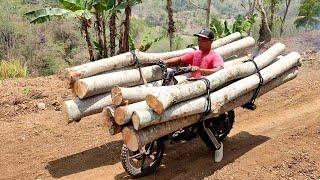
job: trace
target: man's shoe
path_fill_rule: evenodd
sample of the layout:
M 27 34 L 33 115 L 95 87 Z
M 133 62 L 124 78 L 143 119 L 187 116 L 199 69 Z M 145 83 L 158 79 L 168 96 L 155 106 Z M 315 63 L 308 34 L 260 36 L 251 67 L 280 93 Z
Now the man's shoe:
M 216 163 L 221 162 L 221 161 L 223 158 L 223 144 L 221 141 L 221 145 L 220 149 L 214 151 L 214 160 Z

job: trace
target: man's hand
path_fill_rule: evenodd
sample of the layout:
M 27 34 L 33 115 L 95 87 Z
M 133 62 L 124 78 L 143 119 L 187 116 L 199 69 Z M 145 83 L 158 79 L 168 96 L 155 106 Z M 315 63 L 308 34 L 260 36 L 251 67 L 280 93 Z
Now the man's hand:
M 198 71 L 200 68 L 197 66 L 190 66 L 192 72 Z

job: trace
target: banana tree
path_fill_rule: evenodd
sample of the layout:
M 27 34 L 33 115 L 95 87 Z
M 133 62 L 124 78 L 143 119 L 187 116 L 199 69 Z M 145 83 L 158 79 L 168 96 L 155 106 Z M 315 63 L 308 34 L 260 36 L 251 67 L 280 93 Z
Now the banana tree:
M 94 61 L 95 59 L 93 51 L 93 47 L 88 30 L 91 26 L 91 21 L 94 16 L 96 19 L 96 27 L 98 42 L 94 42 L 95 48 L 99 51 L 99 55 L 103 57 L 108 57 L 108 49 L 106 44 L 105 25 L 105 21 L 106 17 L 117 12 L 122 9 L 141 3 L 141 0 L 132 0 L 125 2 L 120 2 L 115 7 L 116 0 L 59 0 L 59 2 L 64 8 L 46 8 L 33 11 L 27 13 L 24 15 L 32 21 L 29 22 L 34 24 L 46 22 L 55 19 L 61 19 L 74 18 L 78 19 L 81 24 L 80 29 L 81 33 L 83 34 L 86 41 L 90 58 L 90 61 Z
M 250 29 L 256 21 L 256 20 L 258 16 L 257 14 L 253 14 L 253 15 L 246 17 L 239 15 L 235 17 L 235 21 L 230 28 L 226 20 L 224 21 L 223 21 L 216 16 L 212 16 L 210 26 L 209 25 L 210 28 L 214 33 L 216 37 L 217 38 L 221 38 L 226 36 L 232 33 L 236 32 L 240 32 L 242 36 L 247 36 Z
M 305 0 L 301 2 L 301 5 L 299 9 L 299 13 L 297 18 L 294 22 L 297 28 L 304 25 L 306 32 L 310 26 L 312 28 L 318 25 L 320 25 L 320 2 L 317 0 Z

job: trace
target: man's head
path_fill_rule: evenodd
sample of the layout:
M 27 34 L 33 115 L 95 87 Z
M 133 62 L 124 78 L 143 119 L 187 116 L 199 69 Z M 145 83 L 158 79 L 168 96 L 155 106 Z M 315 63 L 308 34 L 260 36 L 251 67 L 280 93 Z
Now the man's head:
M 214 34 L 213 33 L 210 29 L 205 28 L 203 29 L 198 33 L 193 35 L 198 37 L 198 41 L 199 49 L 203 51 L 207 51 L 211 50 L 211 45 L 214 38 Z

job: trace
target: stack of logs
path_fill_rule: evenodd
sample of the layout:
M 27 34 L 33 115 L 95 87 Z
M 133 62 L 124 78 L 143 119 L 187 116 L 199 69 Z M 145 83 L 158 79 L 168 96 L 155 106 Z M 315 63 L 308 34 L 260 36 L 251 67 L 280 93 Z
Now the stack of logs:
M 146 53 L 134 51 L 67 69 L 67 74 L 70 86 L 77 97 L 76 99 L 65 101 L 64 111 L 69 122 L 78 121 L 83 117 L 102 112 L 102 117 L 109 134 L 113 135 L 122 132 L 124 142 L 130 150 L 135 151 L 149 143 L 163 136 L 197 122 L 206 109 L 207 98 L 205 94 L 208 88 L 205 82 L 201 80 L 193 81 L 188 81 L 188 74 L 176 76 L 178 84 L 173 86 L 162 86 L 162 69 L 154 62 L 161 60 L 179 56 L 194 51 L 193 47 L 181 50 L 163 53 Z M 240 33 L 235 33 L 213 42 L 212 48 L 225 59 L 231 59 L 225 62 L 225 68 L 206 77 L 210 82 L 211 111 L 205 118 L 210 118 L 238 107 L 250 101 L 256 90 L 262 77 L 263 83 L 259 92 L 259 96 L 297 77 L 300 56 L 297 52 L 292 52 L 284 56 L 281 55 L 285 48 L 283 44 L 277 43 L 265 51 L 249 61 L 250 55 L 243 52 L 254 48 L 255 42 L 252 37 L 241 38 Z M 136 68 L 136 64 L 140 65 L 142 69 Z M 260 71 L 261 78 L 257 72 L 257 67 Z M 240 53 L 240 57 L 232 58 Z

